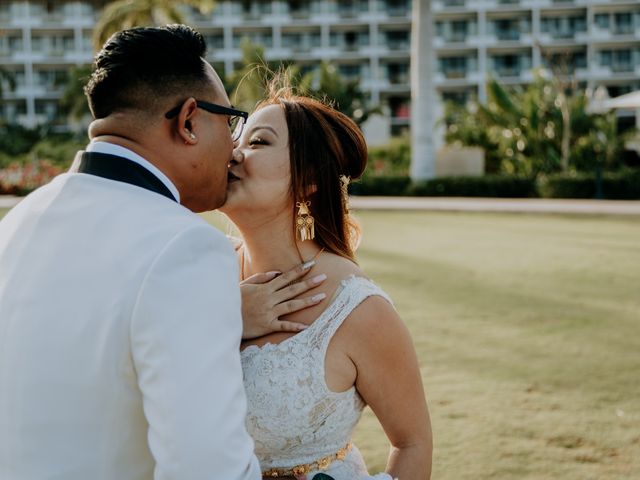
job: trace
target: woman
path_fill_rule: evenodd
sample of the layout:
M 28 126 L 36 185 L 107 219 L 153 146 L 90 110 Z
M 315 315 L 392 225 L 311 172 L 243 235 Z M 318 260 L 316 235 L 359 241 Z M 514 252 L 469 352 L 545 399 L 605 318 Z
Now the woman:
M 311 291 L 314 305 L 284 316 L 286 321 L 309 326 L 300 333 L 275 332 L 243 342 L 242 359 L 248 403 L 247 422 L 265 478 L 297 477 L 310 480 L 321 471 L 336 480 L 364 479 L 369 475 L 359 452 L 349 439 L 365 405 L 369 405 L 380 420 L 392 446 L 385 472 L 402 480 L 429 479 L 431 468 L 431 427 L 417 360 L 410 336 L 385 293 L 366 277 L 356 264 L 353 251 L 358 235 L 347 213 L 346 178 L 359 178 L 365 167 L 368 152 L 360 130 L 348 117 L 313 99 L 294 96 L 286 89 L 274 93 L 251 115 L 236 148 L 229 170 L 228 199 L 222 211 L 233 221 L 244 239 L 238 253 L 242 280 L 260 272 L 285 271 L 300 263 L 308 266 L 307 284 L 316 285 Z M 298 287 L 295 283 L 286 287 L 278 277 L 272 282 L 284 298 Z

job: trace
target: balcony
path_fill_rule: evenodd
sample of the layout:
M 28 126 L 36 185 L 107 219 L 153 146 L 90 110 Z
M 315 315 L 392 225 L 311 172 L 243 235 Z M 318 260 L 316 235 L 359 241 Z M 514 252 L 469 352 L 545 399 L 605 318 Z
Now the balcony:
M 311 11 L 307 9 L 298 9 L 300 10 L 296 10 L 290 11 L 290 14 L 291 18 L 299 20 L 305 20 L 310 18 Z
M 634 35 L 635 31 L 633 25 L 627 24 L 623 24 L 625 25 L 616 25 L 613 30 L 613 34 L 616 35 Z
M 401 74 L 389 74 L 387 78 L 390 84 L 393 85 L 408 85 L 410 80 L 409 78 L 409 74 L 405 73 Z
M 391 41 L 393 42 L 388 42 L 383 44 L 383 46 L 387 46 L 389 50 L 398 51 L 409 50 L 410 48 L 410 44 L 409 42 L 401 41 Z
M 469 73 L 465 70 L 445 70 L 442 72 L 447 79 L 462 79 L 467 77 L 467 73 Z
M 411 11 L 411 9 L 407 7 L 389 7 L 386 11 L 387 14 L 391 17 L 406 17 L 410 15 Z
M 504 77 L 518 77 L 521 75 L 521 71 L 519 68 L 513 67 L 497 67 L 496 66 L 495 71 L 499 76 Z
M 516 30 L 504 30 L 502 31 L 497 31 L 496 34 L 496 38 L 501 41 L 518 41 L 520 38 L 520 31 Z
M 610 70 L 615 73 L 633 73 L 635 70 L 634 65 L 631 63 L 616 63 L 618 64 L 614 64 L 610 65 Z

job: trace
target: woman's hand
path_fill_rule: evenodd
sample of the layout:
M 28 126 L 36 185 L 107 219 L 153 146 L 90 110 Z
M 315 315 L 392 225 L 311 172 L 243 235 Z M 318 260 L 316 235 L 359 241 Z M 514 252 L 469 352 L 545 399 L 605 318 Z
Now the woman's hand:
M 327 296 L 323 292 L 312 297 L 294 298 L 321 284 L 327 277 L 323 274 L 295 283 L 291 283 L 305 276 L 316 262 L 312 261 L 300 265 L 283 274 L 276 272 L 258 273 L 244 280 L 240 284 L 242 298 L 243 340 L 253 339 L 274 332 L 298 332 L 307 328 L 307 325 L 281 320 L 279 317 L 317 304 Z

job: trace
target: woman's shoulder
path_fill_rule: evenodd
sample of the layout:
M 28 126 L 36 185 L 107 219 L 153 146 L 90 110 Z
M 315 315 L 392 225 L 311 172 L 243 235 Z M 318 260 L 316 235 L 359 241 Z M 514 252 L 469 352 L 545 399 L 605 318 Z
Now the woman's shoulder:
M 328 252 L 324 252 L 320 260 L 321 264 L 320 265 L 329 279 L 339 282 L 352 277 L 357 277 L 368 278 L 362 269 L 354 261 L 336 254 Z

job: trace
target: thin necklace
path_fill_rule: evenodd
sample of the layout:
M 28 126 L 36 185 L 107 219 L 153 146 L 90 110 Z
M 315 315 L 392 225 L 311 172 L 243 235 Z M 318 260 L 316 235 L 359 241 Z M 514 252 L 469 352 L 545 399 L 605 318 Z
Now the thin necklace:
M 241 249 L 241 280 L 245 280 L 245 251 L 244 244 L 240 247 Z M 323 251 L 325 251 L 325 247 L 322 247 L 310 260 L 304 261 L 298 252 L 301 264 L 307 263 L 311 261 L 316 260 Z M 299 282 L 301 280 L 294 280 L 285 285 L 287 287 Z

